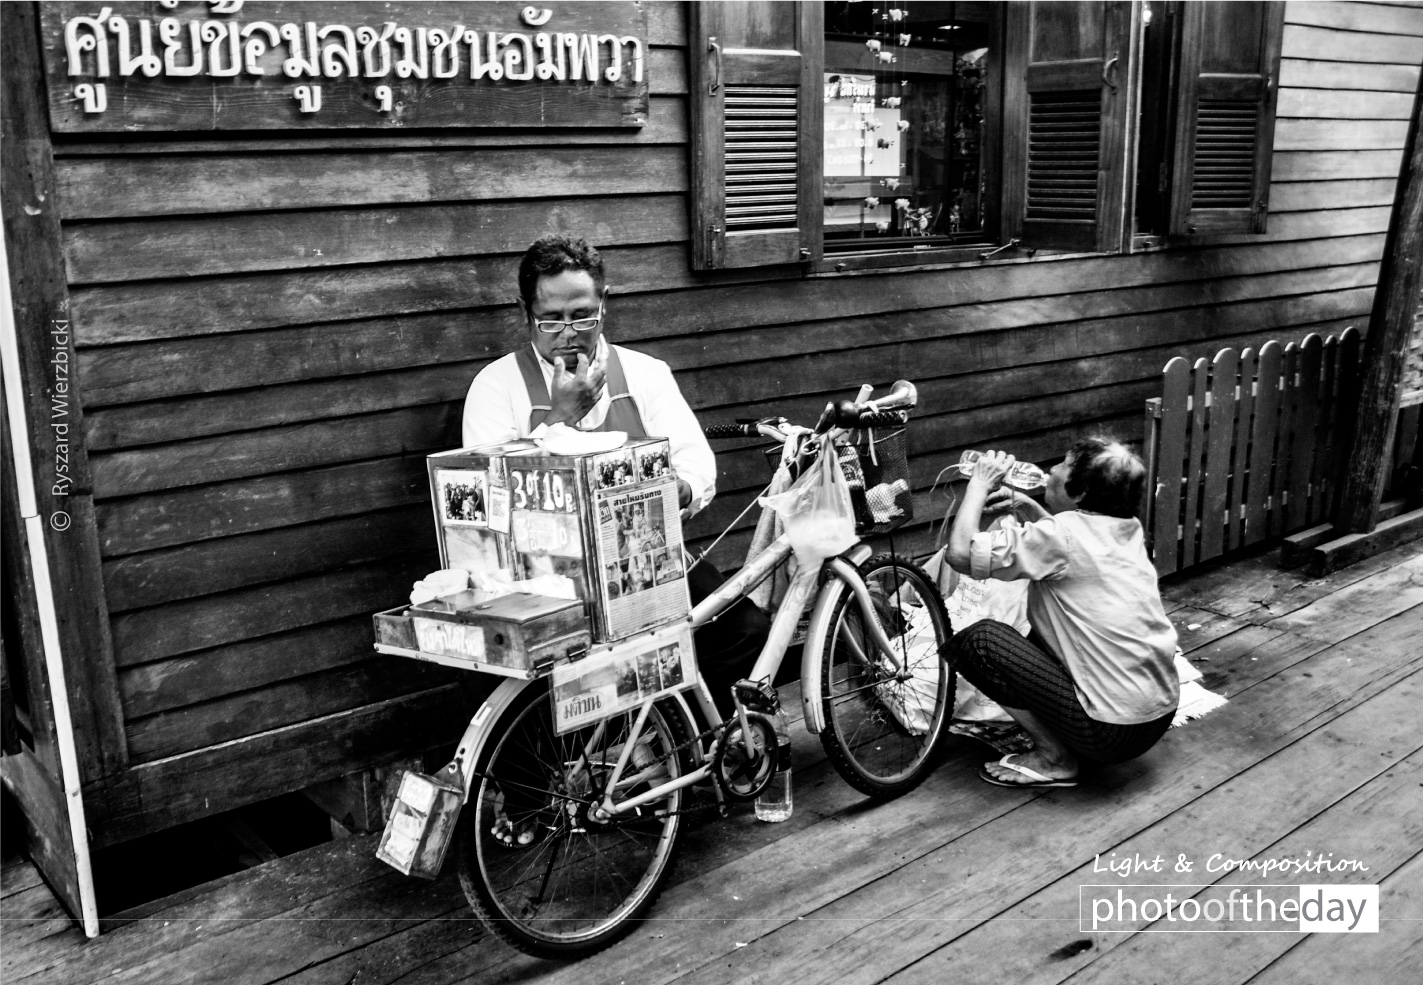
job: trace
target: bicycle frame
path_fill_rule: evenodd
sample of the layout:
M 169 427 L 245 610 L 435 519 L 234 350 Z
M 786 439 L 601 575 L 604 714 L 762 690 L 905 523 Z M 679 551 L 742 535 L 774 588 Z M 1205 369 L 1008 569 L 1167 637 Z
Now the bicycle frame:
M 896 668 L 900 662 L 875 613 L 869 594 L 856 569 L 871 554 L 871 548 L 861 541 L 843 554 L 797 572 L 772 621 L 769 637 L 749 677 L 754 680 L 774 680 L 810 597 L 825 572 L 832 576 L 819 588 L 802 651 L 802 704 L 806 729 L 816 734 L 823 730 L 825 718 L 819 687 L 824 650 L 833 612 L 846 591 L 852 592 L 864 614 L 875 646 Z M 638 780 L 622 776 L 654 702 L 648 701 L 641 708 L 611 776 L 600 811 L 604 816 L 618 815 L 665 798 L 668 793 L 699 783 L 711 774 L 705 746 L 693 742 L 692 750 L 698 765 L 686 774 L 629 799 L 613 803 L 613 792 Z M 488 741 L 495 737 L 491 730 L 521 691 L 535 681 L 507 677 L 474 715 L 460 741 L 454 758 L 463 777 L 464 799 L 466 803 L 477 779 L 473 769 Z M 706 625 L 746 595 L 791 555 L 792 547 L 783 535 L 698 605 L 690 616 L 694 629 Z M 715 723 L 721 720 L 704 680 L 699 679 L 697 688 L 664 699 L 677 701 L 688 722 L 697 722 L 685 695 L 693 695 L 704 722 Z M 602 735 L 600 726 L 591 738 L 581 761 L 586 762 Z

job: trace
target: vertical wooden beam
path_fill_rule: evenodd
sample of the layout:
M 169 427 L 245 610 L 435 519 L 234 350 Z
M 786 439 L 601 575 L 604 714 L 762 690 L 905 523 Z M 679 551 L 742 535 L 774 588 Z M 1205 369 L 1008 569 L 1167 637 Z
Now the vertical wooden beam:
M 12 441 L 28 443 L 50 570 L 80 773 L 86 783 L 124 768 L 128 759 L 115 671 L 86 452 L 83 445 L 83 419 L 73 372 L 74 352 L 42 68 L 35 3 L 0 3 L 0 80 L 3 132 L 0 136 L 0 197 L 20 368 L 29 434 L 12 434 Z
M 1394 206 L 1386 238 L 1360 371 L 1359 398 L 1352 440 L 1345 445 L 1349 449 L 1334 519 L 1336 533 L 1370 533 L 1378 524 L 1379 508 L 1388 474 L 1390 447 L 1399 408 L 1406 346 L 1419 303 L 1420 269 L 1423 265 L 1423 144 L 1418 138 L 1423 106 L 1423 77 L 1413 107 Z

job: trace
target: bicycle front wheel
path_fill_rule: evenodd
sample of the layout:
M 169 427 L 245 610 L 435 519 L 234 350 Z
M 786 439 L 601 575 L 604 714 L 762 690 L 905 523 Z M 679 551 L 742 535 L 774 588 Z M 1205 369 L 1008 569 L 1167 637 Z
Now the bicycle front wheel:
M 933 759 L 948 722 L 954 694 L 954 673 L 938 654 L 952 632 L 938 588 L 920 566 L 889 553 L 869 558 L 859 569 L 901 671 L 885 658 L 871 638 L 861 606 L 847 586 L 834 608 L 823 654 L 820 684 L 826 722 L 820 737 L 829 761 L 850 785 L 873 798 L 888 799 L 915 788 L 935 768 Z
M 627 814 L 599 820 L 591 809 L 600 802 L 637 718 L 636 710 L 608 718 L 599 737 L 594 725 L 561 736 L 554 733 L 547 686 L 540 682 L 527 688 L 503 715 L 481 759 L 474 788 L 459 820 L 459 876 L 467 899 L 491 932 L 521 950 L 540 957 L 577 958 L 607 947 L 633 929 L 633 922 L 651 907 L 668 876 L 677 848 L 684 791 L 674 791 Z M 652 707 L 613 799 L 627 799 L 684 774 L 682 756 L 676 749 L 690 734 L 680 708 L 669 702 Z

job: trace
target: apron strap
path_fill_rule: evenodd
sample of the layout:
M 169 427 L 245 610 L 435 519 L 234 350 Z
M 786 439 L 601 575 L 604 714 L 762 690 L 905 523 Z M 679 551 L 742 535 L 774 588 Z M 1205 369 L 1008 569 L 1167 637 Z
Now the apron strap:
M 515 355 L 516 362 L 524 381 L 531 405 L 529 428 L 530 432 L 543 423 L 551 412 L 551 400 L 548 388 L 531 345 L 525 345 L 516 350 Z
M 617 347 L 609 344 L 605 372 L 605 385 L 609 390 L 611 402 L 608 412 L 600 426 L 589 430 L 602 431 L 624 430 L 631 438 L 646 438 L 647 434 L 635 401 L 630 394 Z M 530 433 L 545 421 L 551 412 L 551 398 L 540 366 L 531 345 L 525 345 L 516 350 L 515 358 L 529 396 L 531 407 L 529 426 Z

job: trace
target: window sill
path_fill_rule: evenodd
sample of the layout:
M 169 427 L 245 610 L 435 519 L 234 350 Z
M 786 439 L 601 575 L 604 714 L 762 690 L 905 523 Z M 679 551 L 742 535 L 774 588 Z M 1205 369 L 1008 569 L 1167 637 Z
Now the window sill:
M 827 257 L 807 269 L 810 277 L 851 276 L 881 272 L 944 269 L 961 269 L 1128 255 L 1122 252 L 1097 252 L 1037 250 L 1031 258 L 1023 251 L 1006 251 L 990 259 L 981 259 L 980 254 L 998 248 L 992 244 L 980 244 L 972 247 L 958 247 L 908 252 L 901 251 L 876 254 L 856 254 Z
M 880 269 L 894 267 L 931 265 L 972 261 L 977 261 L 981 253 L 997 248 L 992 244 L 981 243 L 970 245 L 937 246 L 909 249 L 837 253 L 827 253 L 812 269 L 817 273 L 839 273 L 848 271 Z

